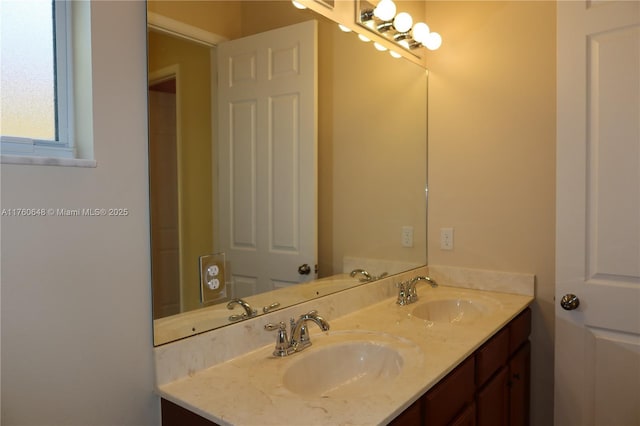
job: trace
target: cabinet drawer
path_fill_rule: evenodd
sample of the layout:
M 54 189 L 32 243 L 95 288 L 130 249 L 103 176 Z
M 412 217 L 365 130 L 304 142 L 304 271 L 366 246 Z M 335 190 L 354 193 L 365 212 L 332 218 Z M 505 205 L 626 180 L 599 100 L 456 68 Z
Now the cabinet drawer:
M 475 390 L 474 379 L 474 357 L 472 356 L 464 361 L 454 370 L 442 380 L 431 390 L 424 396 L 425 424 L 432 426 L 448 425 L 454 417 L 466 406 L 472 403 L 474 399 Z
M 527 308 L 513 320 L 511 322 L 509 326 L 510 333 L 509 342 L 509 353 L 512 354 L 526 341 L 527 341 L 531 332 L 531 309 Z
M 505 327 L 494 336 L 479 349 L 476 353 L 476 385 L 480 387 L 502 366 L 506 364 L 509 354 L 509 327 Z

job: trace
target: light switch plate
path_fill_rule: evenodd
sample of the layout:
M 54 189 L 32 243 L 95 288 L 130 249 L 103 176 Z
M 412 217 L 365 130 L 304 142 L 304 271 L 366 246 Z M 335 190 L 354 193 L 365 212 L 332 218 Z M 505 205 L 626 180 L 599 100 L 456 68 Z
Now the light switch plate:
M 453 250 L 454 246 L 454 240 L 453 242 L 454 234 L 454 228 L 441 228 L 440 233 L 440 246 L 441 250 Z
M 217 253 L 215 254 L 204 255 L 199 257 L 200 283 L 200 288 L 201 302 L 205 305 L 225 300 L 227 297 L 227 291 L 225 277 L 225 257 L 224 253 Z

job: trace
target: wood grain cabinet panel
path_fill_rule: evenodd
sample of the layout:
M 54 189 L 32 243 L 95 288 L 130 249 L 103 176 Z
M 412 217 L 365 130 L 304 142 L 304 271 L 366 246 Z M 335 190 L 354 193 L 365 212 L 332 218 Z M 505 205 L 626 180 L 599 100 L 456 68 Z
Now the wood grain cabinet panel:
M 506 364 L 509 357 L 509 335 L 510 327 L 507 326 L 497 333 L 486 343 L 475 352 L 476 362 L 476 386 L 482 387 L 487 380 L 497 371 Z
M 432 426 L 442 426 L 447 425 L 468 405 L 473 403 L 475 391 L 474 377 L 475 365 L 475 358 L 470 356 L 430 390 L 424 395 L 424 424 Z
M 509 387 L 510 415 L 509 426 L 528 426 L 530 415 L 530 362 L 531 344 L 527 340 L 511 358 L 509 364 Z
M 450 426 L 476 426 L 476 408 L 475 404 L 471 404 L 455 419 L 450 423 Z
M 508 386 L 509 372 L 508 367 L 503 365 L 501 369 L 478 391 L 476 396 L 477 426 L 507 426 L 509 417 L 509 390 Z

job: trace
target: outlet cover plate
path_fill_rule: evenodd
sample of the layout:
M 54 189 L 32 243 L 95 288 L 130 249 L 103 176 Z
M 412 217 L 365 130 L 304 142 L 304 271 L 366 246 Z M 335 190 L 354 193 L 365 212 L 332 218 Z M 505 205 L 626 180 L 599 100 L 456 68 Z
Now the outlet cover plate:
M 225 253 L 217 253 L 215 254 L 204 255 L 199 257 L 200 283 L 200 290 L 201 302 L 206 305 L 223 301 L 227 299 L 227 288 L 225 278 Z

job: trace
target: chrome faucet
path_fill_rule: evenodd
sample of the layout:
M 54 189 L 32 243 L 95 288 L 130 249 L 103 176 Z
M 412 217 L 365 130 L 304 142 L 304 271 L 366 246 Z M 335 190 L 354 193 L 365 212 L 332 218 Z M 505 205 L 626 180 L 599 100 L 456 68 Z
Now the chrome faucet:
M 435 280 L 434 280 L 428 276 L 417 276 L 406 282 L 401 282 L 395 285 L 399 288 L 398 298 L 396 303 L 399 305 L 405 305 L 413 303 L 418 300 L 418 295 L 417 291 L 416 286 L 419 281 L 424 281 L 430 284 L 434 288 L 438 286 Z
M 305 314 L 301 315 L 297 321 L 291 320 L 291 347 L 293 347 L 295 351 L 300 351 L 311 345 L 310 339 L 306 322 L 311 321 L 318 325 L 322 331 L 328 331 L 330 327 L 327 321 L 317 314 L 317 311 L 313 310 Z
M 363 275 L 361 276 L 363 277 L 358 280 L 363 283 L 373 281 L 384 277 L 388 275 L 388 273 L 387 272 L 383 272 L 380 276 L 372 276 L 370 273 L 363 269 L 358 268 L 351 271 L 350 274 L 351 277 L 355 277 L 358 275 Z
M 257 315 L 257 311 L 251 307 L 249 303 L 240 298 L 230 300 L 227 305 L 227 309 L 232 310 L 235 305 L 239 305 L 246 311 L 240 315 L 233 315 L 229 316 L 229 321 L 237 321 L 253 317 Z
M 366 270 L 358 268 L 351 271 L 350 274 L 351 277 L 356 277 L 356 275 L 362 275 L 362 278 L 359 279 L 360 282 L 367 282 L 372 280 L 372 277 Z
M 273 354 L 274 356 L 283 357 L 303 350 L 312 344 L 310 338 L 306 322 L 311 321 L 318 325 L 324 331 L 328 331 L 330 327 L 328 322 L 325 319 L 318 315 L 317 311 L 313 310 L 305 314 L 301 315 L 297 321 L 292 318 L 290 320 L 291 338 L 287 337 L 286 325 L 283 321 L 278 324 L 269 323 L 264 326 L 265 330 L 277 330 L 278 332 L 275 348 Z

